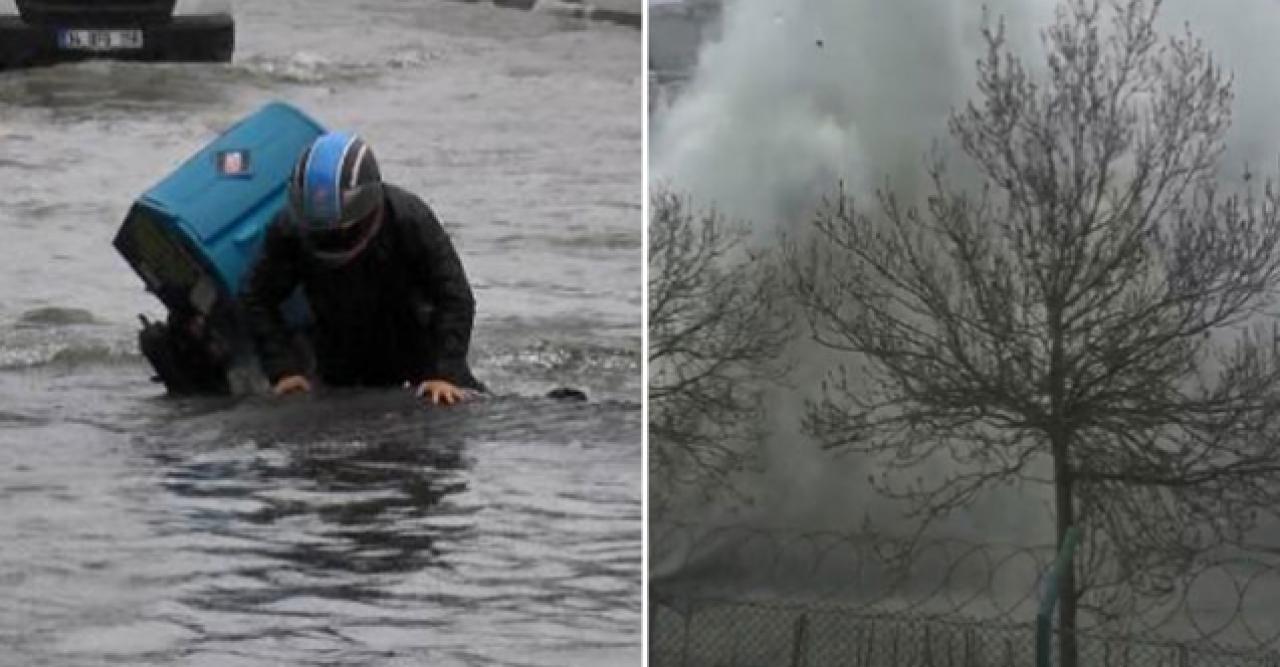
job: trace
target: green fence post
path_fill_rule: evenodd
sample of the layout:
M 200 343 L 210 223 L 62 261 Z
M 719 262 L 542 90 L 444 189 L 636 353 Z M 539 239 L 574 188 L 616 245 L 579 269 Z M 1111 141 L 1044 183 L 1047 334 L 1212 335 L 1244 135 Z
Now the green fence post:
M 688 667 L 689 661 L 691 626 L 694 620 L 695 610 L 695 605 L 690 604 L 687 610 L 687 614 L 684 618 L 684 630 L 682 640 L 680 663 L 681 667 Z
M 1052 663 L 1052 617 L 1059 595 L 1060 580 L 1071 563 L 1079 538 L 1079 529 L 1074 525 L 1068 528 L 1063 544 L 1058 554 L 1047 582 L 1045 594 L 1040 605 L 1036 620 L 1036 667 L 1050 667 Z
M 804 646 L 807 642 L 808 615 L 805 613 L 801 613 L 794 626 L 793 633 L 793 644 L 791 664 L 792 667 L 800 667 L 802 664 L 802 658 L 804 654 Z
M 876 632 L 875 618 L 870 621 L 866 635 L 866 641 L 864 644 L 866 647 L 865 658 L 861 663 L 864 667 L 872 665 L 872 661 L 875 655 L 875 642 Z

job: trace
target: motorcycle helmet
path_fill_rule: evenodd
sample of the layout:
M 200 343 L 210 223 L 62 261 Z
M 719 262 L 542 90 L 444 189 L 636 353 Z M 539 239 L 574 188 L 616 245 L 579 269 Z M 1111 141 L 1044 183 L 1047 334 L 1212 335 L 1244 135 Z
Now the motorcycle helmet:
M 332 265 L 344 265 L 360 255 L 378 231 L 383 218 L 384 198 L 380 172 L 372 150 L 359 136 L 346 132 L 332 132 L 319 137 L 300 155 L 290 180 L 288 197 L 290 211 L 301 228 L 304 245 L 310 254 L 325 263 Z

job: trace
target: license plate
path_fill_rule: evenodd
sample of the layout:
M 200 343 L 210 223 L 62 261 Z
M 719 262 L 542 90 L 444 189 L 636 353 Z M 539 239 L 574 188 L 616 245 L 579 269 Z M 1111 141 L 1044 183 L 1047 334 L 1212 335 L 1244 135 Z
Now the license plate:
M 143 48 L 143 31 L 137 30 L 67 29 L 60 32 L 59 41 L 61 48 L 69 50 L 95 51 L 135 50 Z

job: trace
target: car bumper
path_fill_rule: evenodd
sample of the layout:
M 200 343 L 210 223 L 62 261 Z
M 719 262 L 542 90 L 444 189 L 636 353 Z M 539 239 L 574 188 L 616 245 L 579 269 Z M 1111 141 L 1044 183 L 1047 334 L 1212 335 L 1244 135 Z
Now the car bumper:
M 16 17 L 0 17 L 0 68 L 99 58 L 162 61 L 229 61 L 234 50 L 234 22 L 232 16 L 188 16 L 174 18 L 164 23 L 124 26 L 31 25 Z M 143 46 L 139 49 L 104 51 L 83 51 L 63 49 L 58 40 L 60 29 L 80 27 L 97 29 L 111 27 L 127 29 L 141 29 L 143 33 Z

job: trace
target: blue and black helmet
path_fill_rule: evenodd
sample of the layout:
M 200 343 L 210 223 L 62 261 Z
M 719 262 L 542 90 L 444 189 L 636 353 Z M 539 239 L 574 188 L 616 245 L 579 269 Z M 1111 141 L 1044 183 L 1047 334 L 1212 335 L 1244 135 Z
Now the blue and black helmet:
M 289 204 L 291 212 L 303 231 L 303 238 L 309 250 L 319 258 L 336 263 L 345 263 L 360 253 L 375 234 L 381 222 L 384 195 L 378 166 L 372 150 L 358 135 L 345 132 L 330 132 L 316 139 L 299 157 L 289 183 Z

